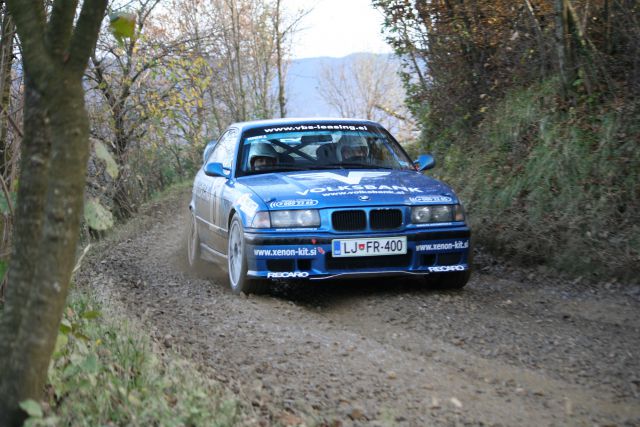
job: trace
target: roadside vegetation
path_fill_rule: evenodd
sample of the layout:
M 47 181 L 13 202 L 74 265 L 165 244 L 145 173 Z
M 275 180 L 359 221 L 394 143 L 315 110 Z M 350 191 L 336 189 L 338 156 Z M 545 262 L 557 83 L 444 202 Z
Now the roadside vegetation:
M 579 277 L 602 278 L 611 275 L 629 279 L 637 277 L 640 257 L 640 225 L 635 214 L 640 207 L 638 184 L 640 180 L 640 127 L 637 121 L 640 109 L 637 103 L 616 108 L 615 102 L 608 102 L 594 108 L 561 110 L 557 108 L 554 80 L 526 88 L 510 91 L 472 134 L 462 136 L 454 147 L 447 146 L 447 141 L 434 139 L 429 144 L 443 162 L 438 174 L 459 189 L 469 211 L 477 240 L 493 252 L 528 263 L 545 264 Z
M 193 364 L 170 350 L 158 348 L 145 330 L 110 307 L 103 306 L 93 297 L 90 290 L 84 288 L 73 290 L 63 316 L 47 380 L 45 399 L 41 401 L 28 400 L 20 404 L 30 416 L 25 425 L 30 426 L 62 425 L 91 426 L 95 425 L 162 426 L 195 425 L 228 426 L 238 424 L 241 407 L 238 401 L 213 379 L 211 372 L 202 372 Z
M 210 369 L 194 363 L 172 349 L 168 348 L 150 338 L 148 327 L 133 320 L 112 303 L 96 296 L 96 291 L 89 285 L 72 289 L 63 313 L 42 400 L 25 400 L 20 405 L 29 416 L 24 426 L 52 426 L 63 425 L 86 426 L 100 425 L 157 426 L 199 425 L 228 426 L 241 424 L 252 416 L 246 405 L 215 379 L 215 373 Z M 190 182 L 183 181 L 151 195 L 149 205 L 180 192 L 189 191 Z M 107 233 L 104 241 L 110 241 L 138 226 L 138 216 Z M 80 244 L 87 249 L 95 250 L 95 246 L 87 247 L 92 241 L 87 234 Z M 4 313 L 0 309 L 0 322 Z
M 582 278 L 636 278 L 640 270 L 640 222 L 636 213 L 640 207 L 639 179 L 640 169 L 640 104 L 637 99 L 640 93 L 639 3 L 619 0 L 583 1 L 579 0 L 424 2 L 412 4 L 399 0 L 375 0 L 375 4 L 384 14 L 389 42 L 404 62 L 404 77 L 408 105 L 421 126 L 421 136 L 411 148 L 413 152 L 432 152 L 440 165 L 432 172 L 452 185 L 465 201 L 477 244 L 504 257 L 524 263 L 546 265 Z

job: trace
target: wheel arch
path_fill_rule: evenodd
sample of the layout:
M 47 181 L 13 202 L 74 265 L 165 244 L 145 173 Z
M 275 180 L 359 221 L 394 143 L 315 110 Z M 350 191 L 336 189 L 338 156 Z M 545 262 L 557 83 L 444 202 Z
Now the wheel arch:
M 230 230 L 231 224 L 232 221 L 237 212 L 238 211 L 234 208 L 230 208 L 232 209 L 229 212 L 229 213 L 227 221 L 227 230 Z M 239 219 L 242 221 L 242 218 Z

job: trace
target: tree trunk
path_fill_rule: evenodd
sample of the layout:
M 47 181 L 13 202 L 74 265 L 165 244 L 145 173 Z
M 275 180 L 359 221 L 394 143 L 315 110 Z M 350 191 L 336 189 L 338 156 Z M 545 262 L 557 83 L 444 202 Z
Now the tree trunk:
M 50 168 L 51 143 L 45 122 L 44 108 L 41 97 L 27 77 L 25 84 L 25 123 L 30 123 L 25 129 L 21 157 L 21 171 L 32 170 L 38 173 L 22 174 L 19 188 L 16 216 L 14 221 L 12 262 L 8 274 L 8 281 L 10 285 L 6 291 L 6 302 L 2 322 L 0 326 L 0 366 L 4 366 L 0 386 L 0 425 L 13 425 L 21 420 L 20 415 L 15 412 L 16 403 L 31 395 L 31 390 L 25 390 L 22 381 L 26 368 L 21 357 L 17 357 L 18 337 L 23 326 L 22 321 L 29 316 L 28 304 L 38 259 L 40 254 L 38 245 L 43 227 L 45 203 L 48 185 L 48 172 Z
M 567 0 L 554 0 L 555 10 L 555 40 L 558 63 L 558 69 L 561 81 L 561 92 L 564 99 L 567 100 L 571 91 L 571 85 L 573 81 L 573 67 L 571 63 L 570 39 L 568 29 L 568 13 Z
M 276 61 L 278 80 L 278 97 L 279 113 L 281 118 L 285 118 L 286 114 L 285 81 L 282 47 L 284 37 L 284 33 L 281 33 L 280 27 L 281 13 L 281 0 L 276 1 L 275 17 L 274 30 L 276 38 Z
M 9 375 L 14 380 L 6 382 L 0 392 L 0 399 L 18 402 L 42 394 L 50 357 L 56 341 L 58 327 L 66 299 L 70 275 L 74 264 L 78 233 L 81 218 L 88 147 L 88 121 L 84 108 L 82 87 L 77 83 L 75 87 L 60 84 L 55 106 L 48 105 L 50 123 L 48 127 L 52 142 L 50 158 L 43 158 L 41 152 L 27 160 L 36 163 L 38 170 L 29 184 L 25 182 L 23 172 L 18 203 L 20 214 L 16 220 L 15 241 L 16 246 L 9 275 L 9 290 L 7 298 L 7 309 L 21 300 L 19 315 L 7 319 L 3 329 L 3 338 L 13 334 L 11 357 L 4 366 L 10 366 Z M 41 137 L 48 131 L 45 123 L 45 131 L 36 136 L 37 140 L 30 140 L 25 136 L 24 147 L 47 145 L 49 137 L 43 141 Z M 35 116 L 40 118 L 39 111 L 31 111 Z M 65 79 L 61 77 L 51 81 L 61 82 Z M 29 87 L 28 91 L 37 92 L 37 88 Z M 30 147 L 24 150 L 23 154 L 34 149 Z M 46 170 L 56 173 L 42 174 Z M 15 291 L 24 295 L 16 296 Z M 45 209 L 38 209 L 38 204 Z
M 12 0 L 8 2 L 21 41 L 24 65 L 26 94 L 24 124 L 25 134 L 22 143 L 22 165 L 17 207 L 18 212 L 14 230 L 14 245 L 5 310 L 0 327 L 0 426 L 20 426 L 25 415 L 18 404 L 25 399 L 41 400 L 51 355 L 53 351 L 73 269 L 82 211 L 88 153 L 89 124 L 85 108 L 81 76 L 94 47 L 107 0 L 85 0 L 74 29 L 75 2 L 56 0 L 52 5 L 49 22 L 45 23 L 45 9 L 41 1 Z
M 237 85 L 238 93 L 238 101 L 240 105 L 239 115 L 236 119 L 236 121 L 247 121 L 247 112 L 246 95 L 244 87 L 244 80 L 243 69 L 241 61 L 241 43 L 242 37 L 241 33 L 239 12 L 235 1 L 232 2 L 228 3 L 231 13 L 232 37 L 233 59 L 235 67 L 235 76 Z
M 533 6 L 529 0 L 524 0 L 526 10 L 530 18 L 535 31 L 541 63 L 540 68 L 540 74 L 542 80 L 546 79 L 547 63 L 546 49 L 546 45 L 544 39 L 544 34 L 542 30 L 539 22 L 536 16 L 534 11 Z

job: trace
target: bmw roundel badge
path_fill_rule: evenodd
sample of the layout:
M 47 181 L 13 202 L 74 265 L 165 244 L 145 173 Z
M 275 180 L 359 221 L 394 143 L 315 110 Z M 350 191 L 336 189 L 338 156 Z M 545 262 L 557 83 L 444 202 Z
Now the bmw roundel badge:
M 360 197 L 359 195 L 359 200 L 362 201 L 367 201 L 371 198 L 370 197 L 365 195 L 361 195 Z

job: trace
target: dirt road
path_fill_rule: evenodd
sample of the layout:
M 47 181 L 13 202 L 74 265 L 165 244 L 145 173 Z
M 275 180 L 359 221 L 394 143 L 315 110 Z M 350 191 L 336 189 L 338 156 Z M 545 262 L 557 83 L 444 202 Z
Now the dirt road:
M 340 426 L 359 425 L 507 425 L 530 426 L 557 425 L 640 425 L 640 286 L 636 284 L 571 282 L 531 270 L 523 271 L 483 261 L 464 291 L 437 291 L 419 282 L 389 279 L 290 286 L 280 285 L 264 296 L 238 297 L 230 294 L 219 268 L 211 264 L 208 272 L 194 272 L 187 269 L 185 242 L 188 189 L 150 206 L 117 237 L 98 244 L 86 262 L 78 280 L 103 291 L 104 297 L 124 306 L 128 313 L 143 320 L 157 341 L 215 369 L 217 378 L 254 405 L 256 425 L 295 424 Z

